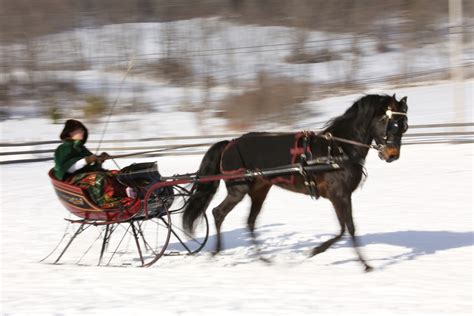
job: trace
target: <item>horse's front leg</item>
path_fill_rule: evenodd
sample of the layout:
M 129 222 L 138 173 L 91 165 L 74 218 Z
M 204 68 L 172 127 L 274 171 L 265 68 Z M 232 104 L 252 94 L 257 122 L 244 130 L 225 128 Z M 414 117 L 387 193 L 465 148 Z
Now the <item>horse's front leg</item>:
M 357 237 L 355 234 L 355 226 L 353 222 L 352 210 L 352 206 L 351 199 L 349 199 L 349 205 L 347 209 L 346 222 L 347 228 L 351 236 L 354 248 L 357 254 L 359 259 L 365 267 L 365 271 L 368 272 L 372 270 L 374 269 L 369 265 L 368 265 L 366 261 L 363 257 L 361 252 L 359 248 L 359 242 Z
M 317 247 L 313 248 L 310 257 L 314 256 L 327 250 L 330 246 L 336 242 L 344 235 L 346 226 L 345 223 L 343 209 L 343 205 L 337 201 L 333 202 L 332 200 L 336 213 L 340 226 L 340 233 L 336 236 L 324 242 L 324 243 Z

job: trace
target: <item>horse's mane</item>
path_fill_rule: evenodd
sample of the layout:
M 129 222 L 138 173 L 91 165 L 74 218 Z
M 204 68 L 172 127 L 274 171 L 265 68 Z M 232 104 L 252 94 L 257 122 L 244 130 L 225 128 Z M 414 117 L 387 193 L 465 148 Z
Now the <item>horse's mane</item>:
M 366 95 L 355 101 L 351 107 L 347 109 L 345 113 L 339 116 L 334 118 L 326 123 L 323 128 L 323 133 L 330 132 L 332 133 L 337 132 L 340 134 L 345 134 L 351 131 L 353 127 L 363 126 L 365 122 L 371 121 L 378 109 L 385 107 L 388 102 L 393 98 L 387 95 Z

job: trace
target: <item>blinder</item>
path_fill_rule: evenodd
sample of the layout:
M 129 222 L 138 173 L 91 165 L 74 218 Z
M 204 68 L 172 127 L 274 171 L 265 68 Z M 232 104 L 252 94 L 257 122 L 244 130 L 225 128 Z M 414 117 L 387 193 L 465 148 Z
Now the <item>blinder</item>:
M 395 112 L 388 108 L 385 115 L 382 119 L 386 119 L 388 121 L 387 122 L 385 130 L 384 140 L 387 141 L 389 135 L 393 135 L 392 136 L 405 133 L 406 132 L 408 128 L 407 117 L 407 113 L 401 112 Z M 397 118 L 393 117 L 395 116 L 400 116 Z
M 399 120 L 389 119 L 387 126 L 387 133 L 396 134 L 402 134 L 406 132 L 408 128 L 407 120 L 406 117 L 401 117 L 403 118 L 397 119 Z

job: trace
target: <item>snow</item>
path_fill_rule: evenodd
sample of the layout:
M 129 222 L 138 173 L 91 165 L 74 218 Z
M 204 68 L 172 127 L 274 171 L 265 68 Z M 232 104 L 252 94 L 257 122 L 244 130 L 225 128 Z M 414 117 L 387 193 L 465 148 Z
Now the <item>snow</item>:
M 38 38 L 38 46 L 45 42 L 62 43 L 51 47 L 44 47 L 38 50 L 38 58 L 45 63 L 58 61 L 50 56 L 61 56 L 61 61 L 88 61 L 96 70 L 115 62 L 124 62 L 134 58 L 139 62 L 152 62 L 169 55 L 189 60 L 196 73 L 213 75 L 218 79 L 229 78 L 252 79 L 258 71 L 264 70 L 281 72 L 293 76 L 299 73 L 309 75 L 311 81 L 340 80 L 346 77 L 351 68 L 352 43 L 353 39 L 352 34 L 322 32 L 305 30 L 304 50 L 309 53 L 327 49 L 333 54 L 343 58 L 329 63 L 312 64 L 310 72 L 306 71 L 307 65 L 293 65 L 284 63 L 284 59 L 297 47 L 302 34 L 301 29 L 289 27 L 275 26 L 240 25 L 215 17 L 162 23 L 136 23 L 107 25 L 95 28 L 84 28 L 55 35 Z M 392 52 L 376 53 L 377 37 L 358 37 L 357 48 L 362 55 L 357 68 L 357 78 L 362 79 L 399 74 L 403 67 L 409 67 L 409 71 L 441 69 L 449 65 L 449 54 L 444 42 L 445 38 L 441 37 L 441 42 L 417 49 L 409 49 L 392 44 Z M 466 45 L 464 61 L 469 60 L 472 48 Z M 373 67 L 382 63 L 385 67 Z M 410 57 L 407 64 L 407 53 Z
M 240 314 L 263 315 L 304 314 L 438 314 L 469 315 L 472 311 L 473 226 L 472 217 L 472 145 L 420 145 L 403 148 L 401 160 L 390 164 L 380 161 L 375 154 L 370 154 L 367 165 L 369 178 L 361 189 L 356 191 L 353 197 L 355 223 L 363 246 L 361 250 L 375 268 L 374 272 L 364 273 L 347 238 L 324 253 L 312 258 L 307 257 L 308 250 L 337 232 L 338 225 L 330 205 L 326 200 L 311 201 L 308 197 L 273 188 L 270 193 L 257 224 L 264 255 L 272 260 L 271 265 L 261 262 L 250 245 L 245 225 L 249 203 L 247 199 L 230 214 L 223 225 L 224 253 L 212 258 L 209 253 L 214 247 L 215 232 L 211 225 L 210 239 L 204 251 L 193 257 L 162 257 L 152 268 L 127 268 L 45 264 L 37 262 L 52 249 L 64 232 L 66 212 L 57 200 L 46 176 L 50 163 L 39 163 L 2 167 L 2 250 L 2 311 L 9 315 L 86 315 L 169 314 L 194 315 L 198 313 L 234 315 Z M 160 169 L 163 174 L 193 171 L 199 166 L 201 156 L 159 158 Z M 222 186 L 211 207 L 222 200 L 225 190 Z M 66 253 L 65 261 L 78 254 Z

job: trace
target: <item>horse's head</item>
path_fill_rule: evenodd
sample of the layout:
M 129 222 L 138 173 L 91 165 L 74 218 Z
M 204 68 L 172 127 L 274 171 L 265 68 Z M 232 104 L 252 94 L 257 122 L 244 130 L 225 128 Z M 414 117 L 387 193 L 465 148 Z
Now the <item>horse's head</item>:
M 379 147 L 379 157 L 387 162 L 391 162 L 397 160 L 400 155 L 400 151 L 402 135 L 408 130 L 408 122 L 407 112 L 408 108 L 407 103 L 407 96 L 398 101 L 397 100 L 394 94 L 389 100 L 384 107 L 382 107 L 376 115 L 372 123 L 372 130 L 374 139 Z

